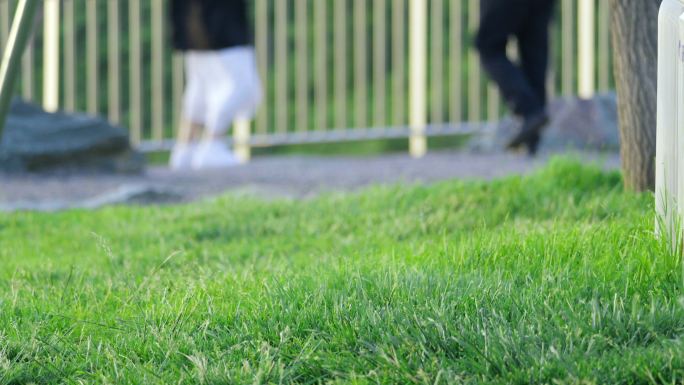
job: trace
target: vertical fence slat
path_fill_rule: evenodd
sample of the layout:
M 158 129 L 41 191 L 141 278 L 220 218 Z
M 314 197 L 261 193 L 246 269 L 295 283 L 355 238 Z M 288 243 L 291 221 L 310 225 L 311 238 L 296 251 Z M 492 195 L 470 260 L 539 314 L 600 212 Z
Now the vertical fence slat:
M 151 75 L 152 91 L 152 99 L 151 103 L 152 115 L 152 138 L 155 140 L 161 140 L 164 135 L 164 97 L 165 93 L 164 74 L 164 35 L 163 22 L 165 14 L 164 9 L 164 0 L 152 0 L 151 3 L 152 51 L 152 71 Z
M 500 117 L 500 103 L 501 97 L 498 89 L 494 83 L 490 81 L 487 84 L 487 122 L 494 123 L 498 121 Z
M 556 49 L 557 45 L 556 28 L 557 23 L 555 19 L 551 23 L 549 35 L 548 68 L 548 73 L 546 85 L 547 87 L 547 93 L 550 98 L 555 98 L 558 92 L 556 83 L 558 74 L 557 73 L 557 66 Z
M 99 89 L 98 48 L 98 19 L 97 8 L 98 4 L 97 0 L 86 0 L 86 55 L 87 59 L 86 73 L 87 95 L 87 112 L 91 114 L 98 114 L 99 108 L 98 101 L 99 97 L 98 93 Z
M 356 128 L 363 128 L 367 127 L 367 99 L 368 95 L 367 78 L 367 23 L 366 25 L 367 4 L 366 0 L 354 0 L 354 75 L 355 101 L 354 110 Z
M 463 30 L 462 26 L 463 14 L 463 0 L 450 0 L 450 61 L 451 65 L 450 72 L 450 109 L 449 118 L 452 123 L 461 122 L 463 118 L 462 113 L 462 92 L 463 84 L 462 80 L 463 40 Z
M 184 86 L 184 55 L 180 52 L 173 52 L 172 57 L 172 106 L 174 106 L 173 123 L 173 129 L 177 130 L 180 128 L 182 116 L 182 98 Z
M 129 87 L 130 135 L 132 142 L 136 144 L 142 140 L 142 77 L 142 53 L 141 30 L 141 21 L 140 0 L 129 0 L 129 45 L 130 49 L 129 60 L 129 69 L 130 73 L 129 82 Z
M 64 22 L 64 106 L 67 111 L 76 111 L 76 51 L 75 28 L 75 0 L 64 0 L 63 4 Z
M 478 56 L 476 52 L 472 47 L 472 41 L 476 33 L 479 22 L 479 0 L 470 0 L 468 11 L 468 22 L 471 39 L 471 45 L 468 56 L 469 60 L 468 76 L 469 80 L 468 91 L 468 120 L 472 122 L 477 122 L 481 121 L 481 102 L 482 102 L 480 65 Z
M 405 79 L 406 74 L 405 67 L 405 62 L 406 58 L 405 51 L 405 17 L 406 13 L 405 0 L 392 0 L 393 7 L 392 10 L 392 73 L 393 84 L 392 95 L 392 106 L 393 124 L 396 126 L 405 126 L 406 122 L 405 115 L 406 106 L 405 93 L 406 84 Z
M 263 79 L 265 85 L 268 84 L 268 44 L 269 44 L 268 37 L 268 12 L 269 10 L 268 5 L 270 2 L 266 0 L 256 0 L 255 15 L 255 38 L 257 54 L 257 61 L 261 79 Z M 269 98 L 268 87 L 264 87 L 264 97 L 265 101 L 260 108 L 257 115 L 255 124 L 257 132 L 262 135 L 267 133 L 268 128 Z
M 59 106 L 60 48 L 60 0 L 45 0 L 43 4 L 44 8 L 43 29 L 43 94 L 43 108 L 49 112 L 54 112 L 58 110 Z
M 11 13 L 10 4 L 10 0 L 0 0 L 0 52 L 4 52 L 4 49 L 9 37 L 10 25 L 10 17 Z
M 120 30 L 119 0 L 107 0 L 108 9 L 107 14 L 108 46 L 107 50 L 108 54 L 108 114 L 109 120 L 115 123 L 120 123 L 121 100 L 120 95 Z
M 276 54 L 274 66 L 276 73 L 276 95 L 274 103 L 274 107 L 276 111 L 276 119 L 277 131 L 284 134 L 288 129 L 288 93 L 287 70 L 288 50 L 287 23 L 288 19 L 287 10 L 289 1 L 285 0 L 275 1 L 275 48 Z
M 33 99 L 33 81 L 34 77 L 33 70 L 33 56 L 35 41 L 33 34 L 32 33 L 21 60 L 21 95 L 25 100 L 32 101 Z M 9 35 L 10 19 L 13 14 L 14 7 L 11 7 L 11 2 L 8 0 L 0 1 L 1 10 L 0 8 L 0 24 L 2 24 L 0 31 L 2 34 L 2 40 L 3 44 L 6 43 Z
M 328 91 L 327 86 L 327 51 L 326 47 L 328 34 L 327 33 L 327 2 L 314 0 L 315 30 L 315 41 L 316 81 L 316 115 L 315 130 L 323 130 L 327 129 L 327 95 Z
M 297 131 L 308 131 L 308 126 L 308 58 L 309 60 L 307 35 L 308 29 L 308 23 L 307 0 L 295 0 L 295 26 L 296 30 L 295 37 L 296 84 L 296 119 Z
M 21 72 L 22 80 L 22 96 L 24 100 L 33 101 L 34 95 L 34 66 L 35 36 L 35 32 L 34 35 L 29 38 L 29 42 L 22 58 L 22 68 Z
M 578 96 L 582 98 L 591 98 L 595 92 L 595 49 L 595 4 L 594 0 L 579 0 L 578 7 L 578 82 Z
M 430 37 L 431 41 L 431 88 L 432 92 L 431 101 L 431 124 L 439 124 L 443 123 L 444 112 L 443 107 L 444 80 L 443 78 L 444 64 L 444 53 L 443 44 L 444 26 L 443 13 L 444 11 L 443 0 L 434 0 L 430 1 L 431 11 L 430 21 L 431 29 Z
M 598 26 L 599 30 L 598 53 L 598 76 L 599 90 L 603 92 L 608 91 L 610 87 L 610 57 L 611 53 L 610 40 L 610 14 L 608 2 L 599 0 L 599 17 Z
M 427 43 L 427 0 L 409 0 L 410 8 L 409 12 L 410 18 L 409 25 L 410 31 L 409 48 L 410 63 L 409 67 L 410 79 L 409 83 L 410 91 L 410 116 L 409 116 L 411 132 L 411 136 L 409 142 L 409 149 L 411 157 L 418 158 L 424 156 L 427 150 L 427 141 L 425 135 L 425 130 L 427 122 L 426 88 L 427 84 L 427 56 L 428 52 Z
M 573 94 L 574 86 L 574 60 L 575 56 L 574 45 L 574 8 L 573 4 L 575 0 L 563 0 L 562 3 L 561 19 L 562 27 L 562 92 L 564 96 L 569 96 Z
M 347 0 L 335 0 L 334 35 L 335 46 L 334 59 L 335 87 L 336 110 L 335 112 L 335 126 L 340 129 L 345 128 L 347 124 L 347 67 L 346 63 L 347 59 Z
M 374 41 L 373 46 L 373 69 L 374 67 L 373 82 L 374 115 L 373 124 L 377 127 L 382 127 L 386 125 L 386 60 L 386 43 L 387 33 L 386 0 L 373 0 L 373 37 Z

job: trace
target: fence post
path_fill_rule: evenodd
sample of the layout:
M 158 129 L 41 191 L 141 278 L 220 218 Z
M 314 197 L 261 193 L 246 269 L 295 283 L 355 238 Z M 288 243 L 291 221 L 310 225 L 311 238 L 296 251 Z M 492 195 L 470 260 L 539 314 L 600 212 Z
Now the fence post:
M 412 157 L 419 158 L 425 155 L 427 151 L 427 143 L 425 132 L 427 122 L 426 107 L 426 87 L 427 75 L 426 71 L 427 45 L 427 0 L 410 0 L 409 16 L 409 49 L 410 55 L 409 68 L 409 121 L 410 129 L 409 152 Z
M 683 80 L 681 76 L 684 68 L 684 47 L 681 42 L 684 30 L 684 21 L 680 17 L 684 9 L 684 5 L 678 0 L 664 0 L 661 5 L 658 24 L 658 56 L 657 89 L 656 180 L 655 188 L 656 234 L 670 241 L 671 251 L 680 252 L 680 230 L 678 198 L 682 195 L 679 190 L 680 184 L 680 158 L 678 152 L 681 140 L 678 133 L 682 117 L 679 106 L 683 92 Z
M 43 108 L 49 112 L 54 112 L 58 110 L 59 106 L 59 82 L 60 60 L 60 0 L 44 0 L 44 45 L 43 49 L 44 55 L 44 65 L 43 69 L 44 73 L 43 90 Z
M 595 4 L 594 0 L 579 0 L 578 7 L 578 50 L 579 62 L 578 85 L 578 97 L 586 99 L 593 97 L 595 93 Z
M 28 42 L 35 18 L 39 0 L 20 0 L 14 18 L 9 36 L 0 66 L 0 138 L 2 138 L 6 116 L 8 112 L 13 93 L 14 87 L 17 77 L 17 72 L 22 54 Z
M 233 131 L 234 149 L 236 156 L 240 163 L 248 163 L 251 157 L 250 138 L 250 121 L 247 119 L 238 118 L 234 123 Z

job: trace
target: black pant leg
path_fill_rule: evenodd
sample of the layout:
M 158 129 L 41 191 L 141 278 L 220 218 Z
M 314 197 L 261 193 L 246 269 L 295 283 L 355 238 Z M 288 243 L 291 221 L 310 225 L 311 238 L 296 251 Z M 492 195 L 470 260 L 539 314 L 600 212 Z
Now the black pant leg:
M 522 71 L 523 71 L 535 93 L 545 107 L 547 99 L 547 77 L 549 53 L 549 28 L 553 14 L 554 8 L 555 0 L 534 0 L 534 4 L 530 8 L 530 12 L 525 23 L 516 35 L 518 41 Z
M 528 116 L 536 113 L 543 108 L 543 102 L 536 93 L 525 73 L 508 58 L 506 54 L 507 43 L 512 36 L 516 36 L 523 27 L 528 18 L 532 0 L 481 0 L 481 13 L 480 28 L 476 37 L 476 46 L 480 54 L 482 65 L 490 77 L 498 86 L 503 96 L 515 114 L 523 116 Z

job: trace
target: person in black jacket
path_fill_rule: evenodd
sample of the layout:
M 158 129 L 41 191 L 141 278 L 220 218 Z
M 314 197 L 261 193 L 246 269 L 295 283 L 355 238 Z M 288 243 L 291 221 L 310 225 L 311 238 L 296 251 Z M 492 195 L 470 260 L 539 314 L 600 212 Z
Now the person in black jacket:
M 543 128 L 548 124 L 546 83 L 549 49 L 549 26 L 553 12 L 555 0 L 481 0 L 481 8 L 480 27 L 476 37 L 476 46 L 479 52 L 484 69 L 498 86 L 503 96 L 514 113 L 522 118 L 522 123 L 518 132 L 508 143 L 509 148 L 527 147 L 530 154 L 535 154 L 540 141 Z M 513 37 L 518 41 L 520 64 L 516 65 L 507 57 L 506 48 L 509 41 Z
M 255 62 L 255 54 L 249 25 L 247 0 L 171 0 L 172 37 L 174 48 L 185 52 L 186 76 L 187 82 L 184 93 L 182 126 L 179 131 L 179 136 L 171 154 L 170 165 L 172 169 L 198 169 L 230 166 L 239 163 L 225 142 L 224 136 L 234 119 L 250 119 L 261 100 L 261 85 Z

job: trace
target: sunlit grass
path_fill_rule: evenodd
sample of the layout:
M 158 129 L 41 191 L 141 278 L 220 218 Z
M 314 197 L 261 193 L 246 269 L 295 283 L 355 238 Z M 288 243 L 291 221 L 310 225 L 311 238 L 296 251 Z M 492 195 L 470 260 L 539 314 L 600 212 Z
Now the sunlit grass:
M 115 208 L 54 214 L 20 213 L 0 216 L 0 383 L 356 383 L 681 383 L 684 379 L 684 310 L 681 299 L 682 265 L 653 234 L 653 196 L 623 193 L 619 175 L 565 160 L 558 160 L 534 175 L 487 182 L 447 182 L 427 187 L 405 186 L 374 188 L 355 195 L 331 195 L 308 201 L 267 201 L 233 197 L 179 207 Z

